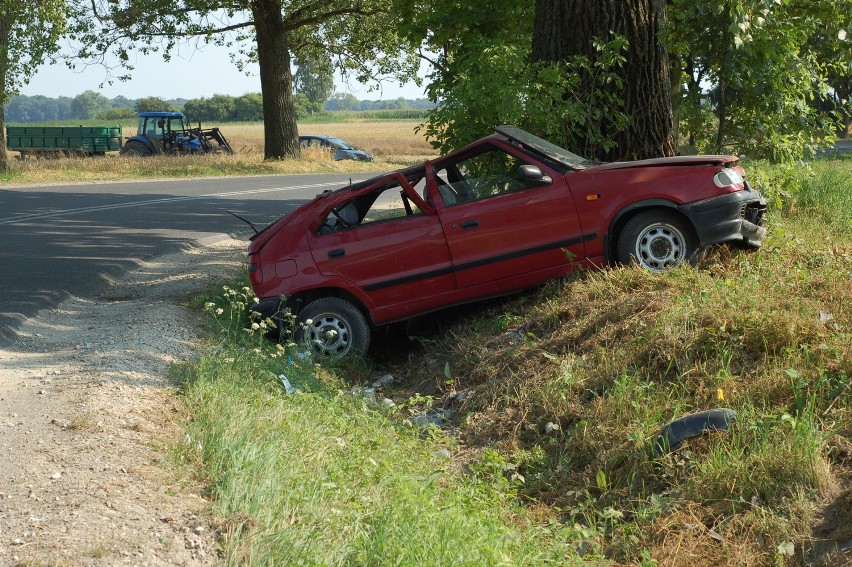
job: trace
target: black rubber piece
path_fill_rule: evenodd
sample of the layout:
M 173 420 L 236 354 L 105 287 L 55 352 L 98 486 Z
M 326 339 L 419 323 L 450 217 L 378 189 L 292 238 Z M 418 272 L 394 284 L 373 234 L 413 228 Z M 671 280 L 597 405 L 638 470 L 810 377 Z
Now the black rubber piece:
M 685 440 L 713 431 L 726 431 L 731 423 L 736 420 L 736 411 L 726 408 L 717 408 L 688 415 L 674 421 L 661 428 L 656 437 L 653 446 L 654 458 L 659 457 L 678 449 Z

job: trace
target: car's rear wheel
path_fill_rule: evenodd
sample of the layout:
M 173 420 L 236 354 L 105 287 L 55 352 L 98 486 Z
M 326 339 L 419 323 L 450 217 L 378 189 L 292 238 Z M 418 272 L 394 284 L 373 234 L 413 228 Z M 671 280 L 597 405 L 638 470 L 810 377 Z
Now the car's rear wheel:
M 697 239 L 688 223 L 676 214 L 663 210 L 650 210 L 638 214 L 626 223 L 617 240 L 617 260 L 623 264 L 638 264 L 651 271 L 659 273 L 668 271 L 686 263 L 694 264 L 701 258 Z
M 350 301 L 335 297 L 326 297 L 314 301 L 305 306 L 298 315 L 297 338 L 303 344 L 315 355 L 326 358 L 338 358 L 366 353 L 370 342 L 370 327 L 363 313 Z

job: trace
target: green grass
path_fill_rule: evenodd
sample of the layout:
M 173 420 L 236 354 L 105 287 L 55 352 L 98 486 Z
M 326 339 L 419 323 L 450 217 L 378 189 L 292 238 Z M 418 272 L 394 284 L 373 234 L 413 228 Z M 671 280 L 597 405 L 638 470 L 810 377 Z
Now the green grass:
M 420 337 L 420 348 L 389 369 L 361 363 L 332 368 L 288 360 L 288 353 L 243 330 L 249 289 L 212 299 L 209 310 L 220 308 L 215 346 L 182 369 L 186 404 L 193 417 L 180 455 L 206 481 L 221 516 L 227 564 L 408 565 L 536 565 L 585 560 L 635 565 L 795 565 L 824 543 L 847 541 L 852 512 L 842 506 L 852 484 L 852 465 L 847 458 L 852 434 L 852 234 L 850 230 L 852 161 L 833 160 L 810 163 L 812 174 L 760 166 L 748 171 L 778 205 L 769 216 L 769 235 L 760 251 L 715 248 L 701 266 L 659 275 L 628 268 L 581 272 L 457 322 L 439 336 Z M 702 436 L 663 458 L 652 458 L 653 439 L 661 426 L 685 414 L 716 407 L 732 407 L 738 416 L 730 430 Z M 453 406 L 452 434 L 417 431 L 408 418 L 429 404 Z M 392 410 L 349 391 L 352 384 L 367 384 L 388 370 L 404 383 L 388 393 L 398 404 Z M 303 392 L 286 395 L 275 377 L 283 372 Z M 836 519 L 818 532 L 814 526 L 821 513 Z M 466 393 L 464 403 L 450 401 L 449 390 Z M 829 565 L 837 556 L 816 558 Z
M 636 269 L 601 270 L 575 275 L 457 326 L 425 355 L 451 367 L 455 389 L 475 392 L 460 420 L 460 436 L 473 446 L 497 448 L 526 478 L 521 495 L 539 504 L 572 511 L 568 519 L 597 529 L 601 548 L 624 563 L 639 563 L 643 552 L 674 565 L 734 564 L 773 565 L 785 558 L 775 551 L 790 542 L 800 555 L 813 544 L 810 521 L 822 506 L 831 505 L 833 487 L 852 482 L 852 470 L 836 457 L 852 433 L 852 231 L 848 220 L 852 207 L 849 161 L 813 163 L 815 176 L 797 189 L 786 189 L 787 214 L 772 213 L 764 248 L 754 253 L 722 248 L 713 251 L 700 269 L 686 268 L 661 276 Z M 705 436 L 662 460 L 651 459 L 651 444 L 659 428 L 679 416 L 716 407 L 732 407 L 739 415 L 730 433 Z M 720 541 L 683 529 L 685 525 L 712 526 Z M 677 559 L 670 552 L 674 541 L 693 550 Z M 522 330 L 523 341 L 507 333 L 503 320 Z M 427 381 L 422 372 L 412 371 L 412 382 Z
M 582 537 L 574 528 L 538 522 L 518 504 L 514 484 L 504 481 L 501 457 L 490 454 L 470 460 L 471 474 L 463 475 L 455 462 L 460 449 L 453 440 L 436 430 L 425 432 L 412 426 L 405 409 L 389 408 L 352 393 L 340 377 L 344 370 L 319 369 L 308 363 L 295 363 L 285 352 L 242 330 L 241 310 L 249 298 L 246 291 L 227 290 L 207 305 L 212 314 L 219 308 L 223 342 L 197 360 L 179 369 L 186 405 L 192 416 L 178 457 L 205 478 L 221 518 L 226 565 L 567 565 L 579 563 L 569 544 Z M 284 373 L 299 392 L 287 395 L 276 376 Z

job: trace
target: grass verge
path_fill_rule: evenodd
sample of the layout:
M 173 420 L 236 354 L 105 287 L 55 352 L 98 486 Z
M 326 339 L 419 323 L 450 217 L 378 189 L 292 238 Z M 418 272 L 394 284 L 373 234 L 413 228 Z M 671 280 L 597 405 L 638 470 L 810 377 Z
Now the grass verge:
M 749 253 L 731 248 L 716 248 L 701 266 L 657 276 L 638 269 L 608 269 L 577 274 L 454 323 L 439 334 L 420 338 L 404 357 L 334 368 L 311 365 L 260 338 L 243 316 L 251 292 L 230 290 L 206 302 L 217 323 L 215 346 L 180 370 L 187 406 L 194 417 L 178 455 L 205 478 L 223 519 L 223 548 L 227 564 L 484 565 L 607 563 L 634 565 L 837 565 L 850 558 L 841 547 L 852 539 L 852 241 L 850 230 L 852 161 L 813 163 L 813 175 L 789 184 L 776 170 L 755 168 L 756 181 L 782 180 L 765 191 L 782 203 L 770 216 L 770 233 L 761 250 Z M 738 416 L 730 430 L 698 437 L 671 453 L 654 459 L 653 441 L 661 426 L 682 415 L 717 407 L 733 408 Z M 413 416 L 431 407 L 454 416 L 446 429 L 415 427 Z M 361 387 L 387 371 L 404 382 L 403 387 L 377 394 Z M 283 374 L 299 391 L 288 394 L 278 377 Z
M 243 312 L 249 291 L 228 289 L 207 305 L 220 324 L 217 345 L 196 360 L 177 369 L 192 422 L 188 426 L 185 443 L 177 449 L 178 459 L 193 466 L 206 481 L 224 524 L 219 526 L 226 565 L 567 565 L 579 563 L 573 545 L 584 537 L 573 528 L 541 520 L 519 505 L 515 484 L 504 479 L 505 463 L 495 452 L 470 464 L 470 474 L 462 474 L 455 462 L 461 447 L 439 429 L 413 427 L 406 405 L 389 406 L 342 381 L 343 369 L 324 368 L 294 359 L 294 354 L 244 330 Z M 296 390 L 288 393 L 280 378 L 283 374 Z

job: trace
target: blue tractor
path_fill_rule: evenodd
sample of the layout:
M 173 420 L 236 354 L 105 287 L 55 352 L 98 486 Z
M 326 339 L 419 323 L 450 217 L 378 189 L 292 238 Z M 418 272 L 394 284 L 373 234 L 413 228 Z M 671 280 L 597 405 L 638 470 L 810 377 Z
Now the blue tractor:
M 199 123 L 198 128 L 189 127 L 185 114 L 177 112 L 143 112 L 138 114 L 139 122 L 137 134 L 127 139 L 121 150 L 121 155 L 132 156 L 148 156 L 165 154 L 174 155 L 184 155 L 204 153 L 234 153 L 226 139 L 217 128 L 202 130 Z

